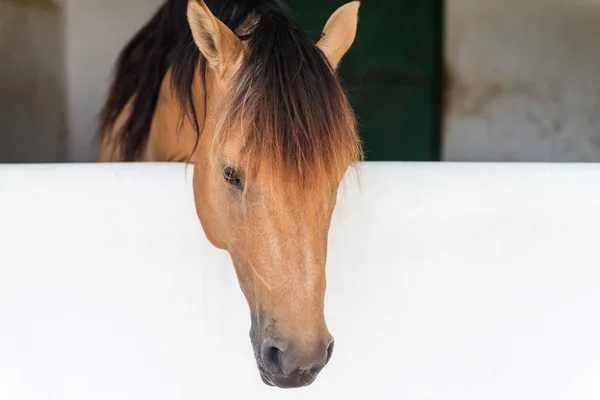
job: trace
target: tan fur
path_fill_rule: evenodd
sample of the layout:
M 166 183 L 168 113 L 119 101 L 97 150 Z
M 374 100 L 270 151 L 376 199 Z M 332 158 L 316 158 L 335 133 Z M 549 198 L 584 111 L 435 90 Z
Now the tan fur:
M 220 78 L 225 78 L 224 74 L 233 73 L 241 55 L 242 46 L 241 42 L 234 33 L 230 30 L 220 21 L 214 17 L 206 5 L 202 0 L 190 0 L 188 6 L 188 19 L 192 28 L 192 34 L 195 42 L 208 61 L 210 67 L 218 74 Z M 210 38 L 207 42 L 206 38 Z
M 333 68 L 337 68 L 342 58 L 352 44 L 356 36 L 358 19 L 358 12 L 360 5 L 360 1 L 353 1 L 338 8 L 331 16 L 324 27 L 323 36 L 316 45 L 327 55 Z
M 131 109 L 131 102 L 129 102 L 117 119 L 112 130 L 102 137 L 99 145 L 98 162 L 116 162 L 121 161 L 120 153 L 120 147 L 117 135 L 121 129 Z
M 199 121 L 203 121 L 203 89 L 209 93 L 205 120 L 198 148 L 190 160 L 194 163 L 194 194 L 197 213 L 208 239 L 215 246 L 228 251 L 231 256 L 242 290 L 261 330 L 275 329 L 278 336 L 294 341 L 301 350 L 298 361 L 309 365 L 316 356 L 317 344 L 331 339 L 324 316 L 324 298 L 326 286 L 325 266 L 327 254 L 327 239 L 332 213 L 336 203 L 336 190 L 351 159 L 357 158 L 359 154 L 340 155 L 336 174 L 328 175 L 330 180 L 328 188 L 321 187 L 318 199 L 313 197 L 314 204 L 306 204 L 307 198 L 289 198 L 287 202 L 274 195 L 272 185 L 278 185 L 296 195 L 293 179 L 287 181 L 271 173 L 257 175 L 243 196 L 225 182 L 222 175 L 223 164 L 241 164 L 240 156 L 244 147 L 244 125 L 224 124 L 219 118 L 224 108 L 230 82 L 243 57 L 243 48 L 232 32 L 213 16 L 201 0 L 191 0 L 188 8 L 189 18 L 196 43 L 210 61 L 205 86 L 196 78 L 193 92 Z M 181 111 L 169 84 L 170 76 L 169 72 L 163 81 L 144 161 L 186 161 L 196 141 L 196 134 L 190 121 L 180 119 Z M 336 65 L 352 43 L 356 30 L 357 1 L 335 11 L 326 28 L 327 44 L 322 49 L 332 65 Z M 125 117 L 121 114 L 113 131 L 101 145 L 99 161 L 119 161 L 115 135 Z M 214 48 L 207 47 L 203 41 L 208 31 L 218 45 Z M 268 323 L 277 320 L 275 328 Z M 227 129 L 225 134 L 216 128 Z

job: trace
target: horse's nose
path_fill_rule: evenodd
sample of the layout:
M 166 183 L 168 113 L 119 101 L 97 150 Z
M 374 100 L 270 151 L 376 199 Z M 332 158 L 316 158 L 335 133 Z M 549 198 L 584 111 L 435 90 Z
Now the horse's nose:
M 263 377 L 271 381 L 275 386 L 292 388 L 305 386 L 313 382 L 317 375 L 329 361 L 333 352 L 334 341 L 331 336 L 325 340 L 302 345 L 298 345 L 291 342 L 275 338 L 266 338 L 263 342 L 261 348 L 261 356 L 263 367 L 267 371 L 268 377 Z

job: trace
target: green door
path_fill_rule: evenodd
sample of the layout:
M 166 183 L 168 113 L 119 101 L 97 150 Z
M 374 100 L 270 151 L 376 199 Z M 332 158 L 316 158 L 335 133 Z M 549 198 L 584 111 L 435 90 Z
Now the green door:
M 441 55 L 441 0 L 364 0 L 359 11 L 359 25 L 356 39 L 351 49 L 343 59 L 339 69 L 340 76 L 358 117 L 360 132 L 365 145 L 367 159 L 373 161 L 381 160 L 392 161 L 422 161 L 439 160 L 440 124 L 439 112 L 440 96 L 439 76 Z M 348 0 L 287 0 L 287 4 L 291 7 L 306 30 L 320 32 L 331 14 Z

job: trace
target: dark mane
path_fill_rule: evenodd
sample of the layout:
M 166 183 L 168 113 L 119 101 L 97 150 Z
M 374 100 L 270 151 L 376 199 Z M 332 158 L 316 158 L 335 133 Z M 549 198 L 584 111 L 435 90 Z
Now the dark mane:
M 288 10 L 277 0 L 204 0 L 212 13 L 247 43 L 247 54 L 238 74 L 231 85 L 227 103 L 216 138 L 221 145 L 232 130 L 232 124 L 240 123 L 247 129 L 240 161 L 250 174 L 261 169 L 268 174 L 276 170 L 280 173 L 294 174 L 299 181 L 317 184 L 343 172 L 349 163 L 361 159 L 360 144 L 356 132 L 354 115 L 334 72 L 323 54 L 309 39 Z M 122 156 L 125 161 L 133 161 L 139 156 L 148 138 L 161 84 L 168 70 L 172 69 L 172 85 L 183 112 L 194 122 L 198 135 L 201 131 L 192 102 L 192 83 L 197 67 L 205 78 L 207 64 L 193 41 L 186 14 L 188 0 L 167 0 L 150 21 L 135 36 L 124 49 L 119 57 L 109 96 L 101 114 L 101 129 L 104 134 L 109 131 L 127 103 L 131 101 L 131 112 L 120 133 Z M 250 34 L 242 38 L 240 31 L 251 18 L 257 21 Z
M 176 94 L 185 112 L 191 114 L 196 125 L 196 130 L 200 131 L 192 104 L 191 89 L 195 71 L 199 67 L 205 72 L 206 64 L 198 49 L 194 44 L 186 13 L 188 0 L 166 0 L 146 25 L 140 29 L 120 53 L 108 97 L 100 114 L 100 132 L 103 136 L 111 129 L 124 108 L 131 101 L 131 111 L 119 135 L 124 161 L 134 161 L 139 155 L 147 141 L 162 82 L 169 68 L 172 68 L 172 83 Z M 206 0 L 205 2 L 215 16 L 236 32 L 261 0 Z
M 235 127 L 244 129 L 244 145 L 237 161 L 248 176 L 255 177 L 260 174 L 266 178 L 265 182 L 285 185 L 282 189 L 288 192 L 295 188 L 302 191 L 302 198 L 306 197 L 308 190 L 318 194 L 327 193 L 324 186 L 336 185 L 350 163 L 362 158 L 360 143 L 356 131 L 355 116 L 335 73 L 322 51 L 310 41 L 307 35 L 284 8 L 278 8 L 261 15 L 261 20 L 253 29 L 247 51 L 241 68 L 231 84 L 221 119 L 222 124 L 216 135 L 218 144 L 224 145 L 229 136 L 240 130 Z

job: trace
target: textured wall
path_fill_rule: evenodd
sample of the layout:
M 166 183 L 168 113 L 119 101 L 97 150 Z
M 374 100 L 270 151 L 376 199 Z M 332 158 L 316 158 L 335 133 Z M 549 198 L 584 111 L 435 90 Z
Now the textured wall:
M 110 75 L 119 52 L 131 37 L 151 16 L 163 0 L 67 0 L 66 9 L 68 88 L 68 122 L 69 126 L 68 153 L 69 161 L 93 161 L 96 155 L 94 137 L 97 127 L 97 117 L 108 90 Z
M 447 0 L 447 85 L 444 149 L 445 160 L 534 161 L 600 161 L 600 51 L 597 46 L 600 35 L 600 2 L 591 0 L 529 0 L 525 2 L 518 0 Z
M 163 0 L 0 0 L 0 153 L 0 162 L 91 161 L 95 158 L 94 136 L 97 125 L 97 117 L 108 88 L 110 74 L 117 55 L 126 42 L 146 21 Z
M 64 68 L 64 14 L 59 2 L 52 2 L 48 0 L 0 0 L 0 162 L 50 162 L 62 160 L 64 155 L 64 140 L 66 133 L 65 116 L 66 110 Z

